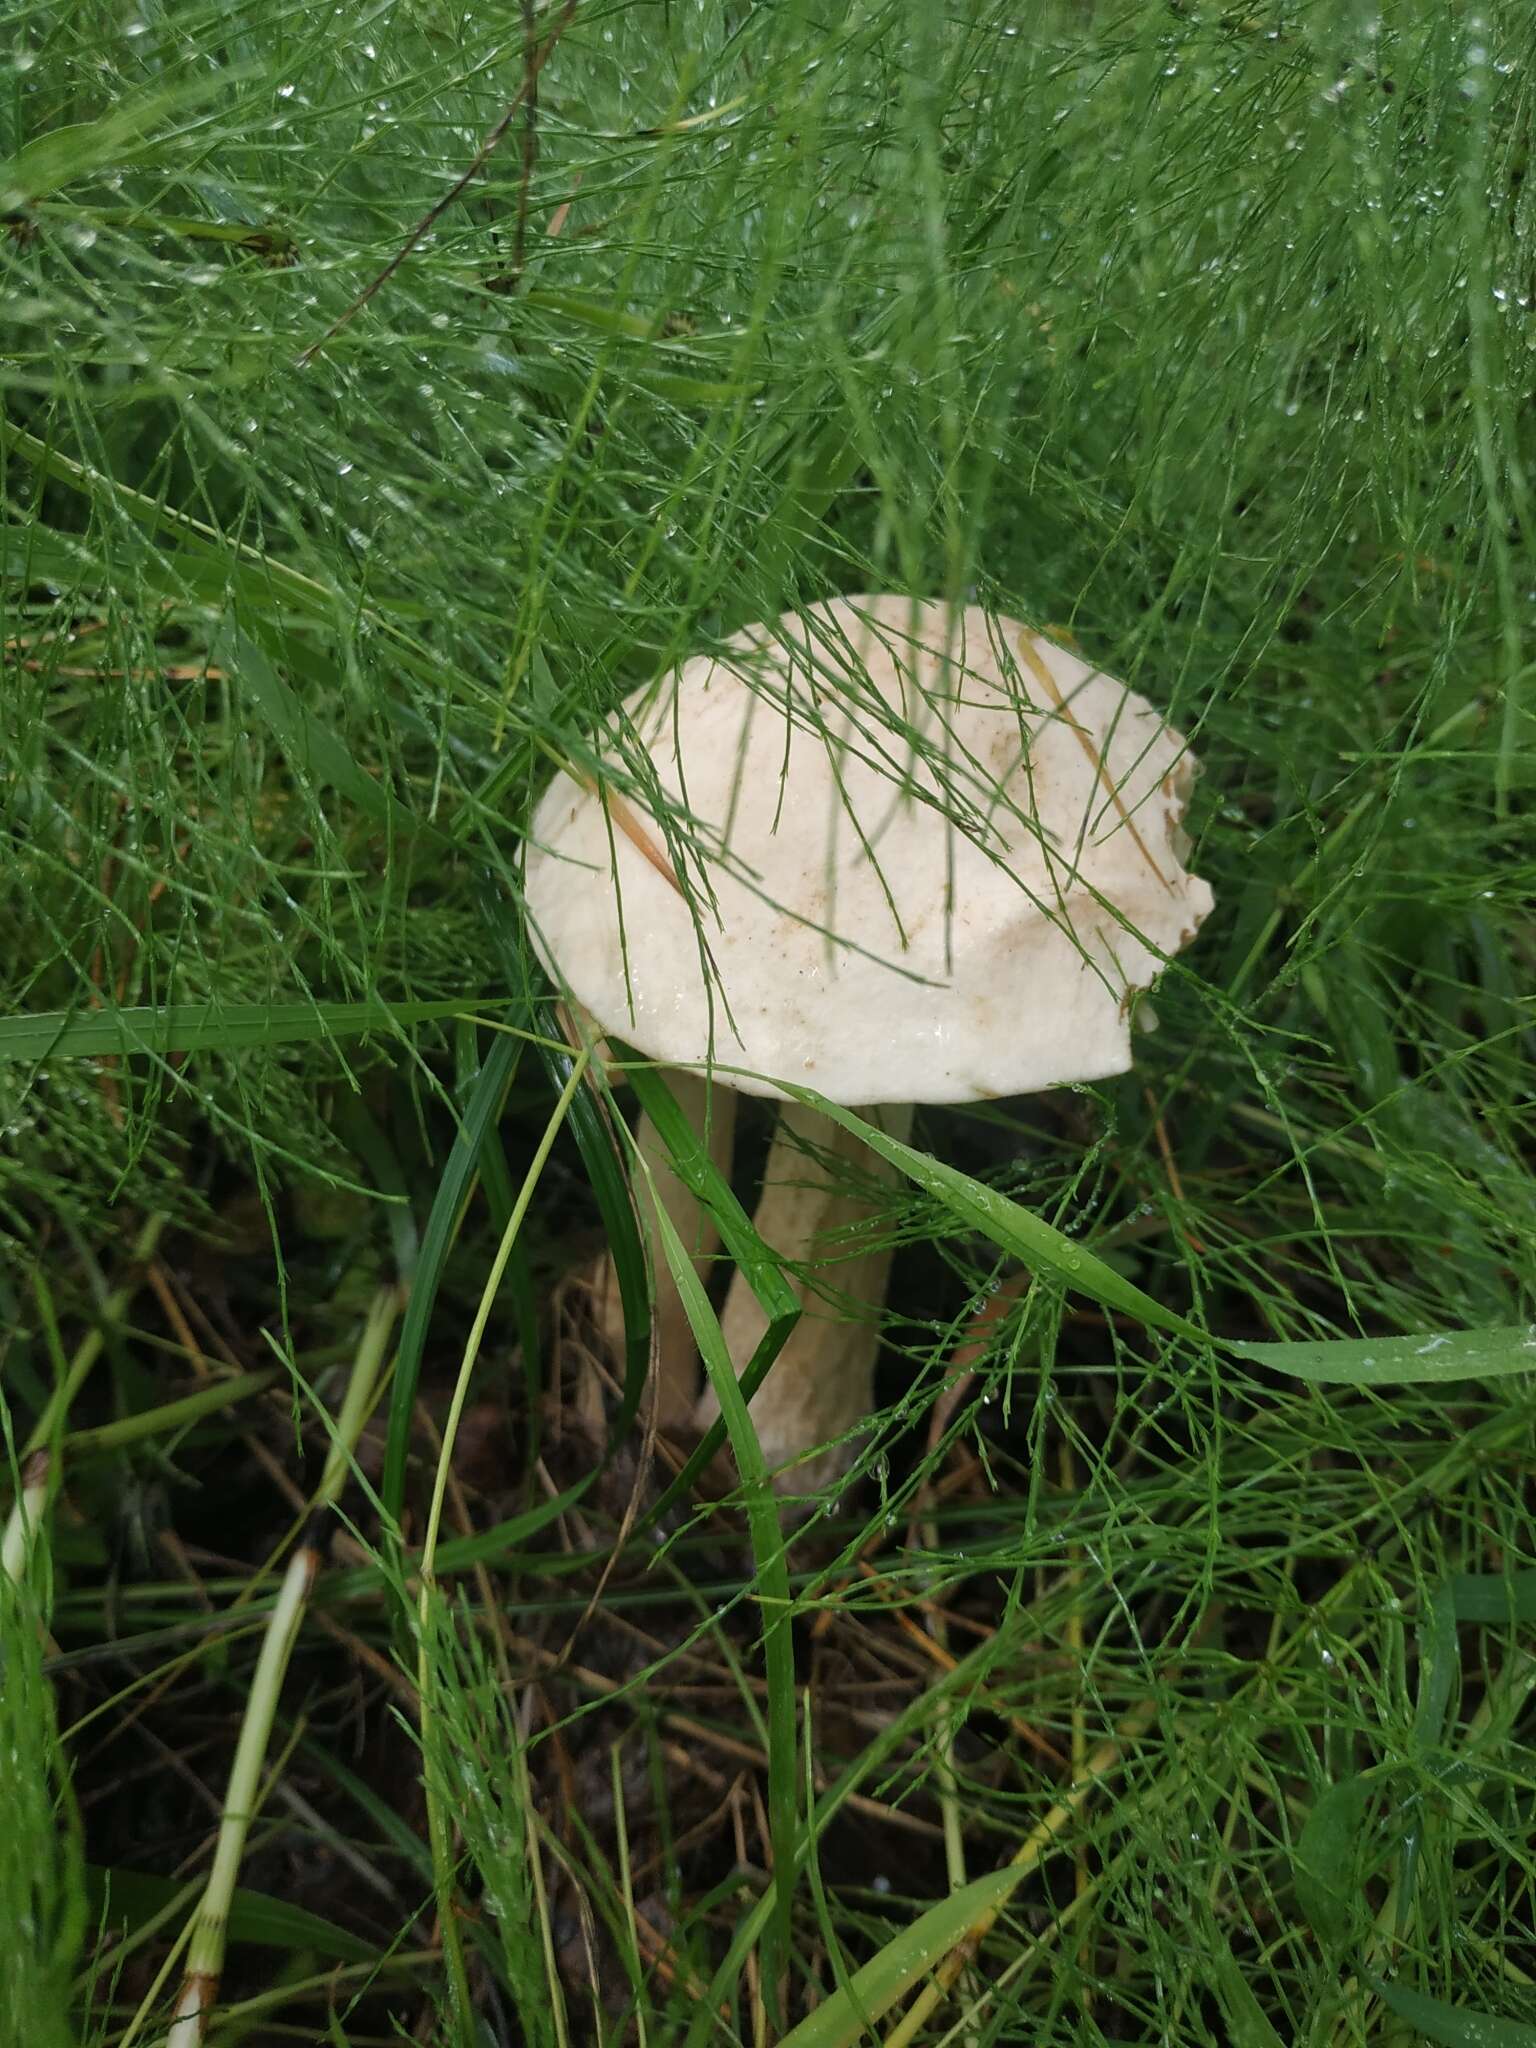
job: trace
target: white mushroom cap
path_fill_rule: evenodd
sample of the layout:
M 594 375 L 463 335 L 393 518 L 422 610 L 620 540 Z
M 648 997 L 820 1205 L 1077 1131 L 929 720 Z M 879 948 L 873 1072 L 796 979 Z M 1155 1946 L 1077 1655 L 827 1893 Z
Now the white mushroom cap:
M 805 1085 L 840 1103 L 956 1101 L 1023 1093 L 1127 1070 L 1133 998 L 1193 936 L 1214 902 L 1208 884 L 1185 872 L 1182 818 L 1196 767 L 1182 740 L 1143 698 L 1012 619 L 891 596 L 839 599 L 735 635 L 722 657 L 696 657 L 625 701 L 627 777 L 609 804 L 561 773 L 535 811 L 525 873 L 527 902 L 544 961 L 604 1030 L 671 1066 L 714 1060 L 767 1078 L 732 1077 L 745 1092 L 779 1096 L 773 1081 Z M 682 817 L 664 833 L 641 794 L 650 771 Z

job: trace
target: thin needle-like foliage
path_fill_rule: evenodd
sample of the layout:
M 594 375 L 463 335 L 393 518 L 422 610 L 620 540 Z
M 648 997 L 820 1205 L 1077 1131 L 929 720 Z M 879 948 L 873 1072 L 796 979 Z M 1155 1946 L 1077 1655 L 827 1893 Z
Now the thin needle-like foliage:
M 283 1540 L 323 1471 L 359 1315 L 381 1286 L 409 1294 L 395 1379 L 363 1433 L 282 1689 L 238 1876 L 213 2038 L 736 2044 L 760 2040 L 1188 2044 L 1536 2041 L 1531 1671 L 1536 911 L 1532 14 L 1525 3 L 907 0 L 593 0 L 506 6 L 0 4 L 0 1373 L 11 1539 L 0 1587 L 2 2042 L 115 2042 L 169 2025 L 180 1931 L 206 1880 Z M 575 1074 L 522 917 L 519 863 L 533 804 L 559 767 L 608 792 L 615 834 L 641 835 L 709 936 L 717 841 L 650 760 L 621 704 L 688 654 L 839 592 L 980 601 L 1070 645 L 1154 702 L 1200 757 L 1190 859 L 1218 906 L 1143 1013 L 1135 1074 L 1093 1088 L 927 1113 L 850 1254 L 897 1243 L 878 1402 L 846 1486 L 811 1502 L 771 1493 L 750 1455 L 710 1474 L 646 1455 L 647 1232 L 617 1072 Z M 899 718 L 853 677 L 825 721 L 899 781 L 920 754 L 955 830 L 983 843 L 1001 797 L 932 720 Z M 701 1169 L 700 1194 L 770 1294 L 785 1280 L 744 1216 L 766 1132 L 745 1115 L 736 1187 Z M 720 1285 L 687 1296 L 714 1372 Z M 609 1255 L 617 1310 L 587 1284 Z

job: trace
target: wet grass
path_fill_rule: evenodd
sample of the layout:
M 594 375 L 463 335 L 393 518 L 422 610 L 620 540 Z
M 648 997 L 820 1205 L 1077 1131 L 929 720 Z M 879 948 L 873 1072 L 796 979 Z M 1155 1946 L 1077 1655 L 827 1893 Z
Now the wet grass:
M 1531 1621 L 1532 982 L 1530 25 L 1524 8 L 1254 6 L 772 8 L 672 2 L 465 16 L 448 8 L 9 8 L 0 47 L 3 572 L 0 1384 L 13 1492 L 0 1620 L 6 2040 L 163 2041 L 242 1734 L 269 1708 L 210 2038 L 547 2042 L 924 2041 L 1307 2043 L 1533 2040 Z M 1162 706 L 1202 757 L 1194 858 L 1218 909 L 1159 991 L 1135 1075 L 1088 1090 L 919 1116 L 923 1167 L 889 1195 L 898 1254 L 876 1425 L 847 1489 L 806 1517 L 778 1509 L 738 1439 L 739 1495 L 715 1501 L 642 1443 L 646 1271 L 609 1099 L 570 1081 L 518 914 L 519 830 L 554 761 L 590 762 L 603 713 L 669 658 L 798 601 L 890 587 L 980 596 L 1059 631 Z M 252 1684 L 285 1577 L 310 1545 L 316 1565 L 274 1686 Z M 604 1348 L 579 1277 L 601 1245 L 617 1252 L 629 1338 Z M 357 1406 L 359 1347 L 387 1313 L 390 1353 L 370 1410 Z M 430 219 L 521 93 L 484 170 Z

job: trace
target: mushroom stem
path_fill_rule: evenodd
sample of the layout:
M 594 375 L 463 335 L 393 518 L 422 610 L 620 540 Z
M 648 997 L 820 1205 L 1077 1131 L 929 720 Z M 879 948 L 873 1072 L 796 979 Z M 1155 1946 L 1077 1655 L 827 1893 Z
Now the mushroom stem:
M 652 1289 L 652 1392 L 658 1427 L 670 1434 L 690 1427 L 698 1382 L 698 1349 L 661 1242 L 655 1206 L 636 1175 L 636 1204 L 648 1250 Z M 667 1148 L 649 1117 L 643 1114 L 634 1134 L 637 1152 L 650 1173 L 656 1197 L 692 1259 L 697 1274 L 707 1284 L 709 1263 L 718 1245 L 718 1234 L 710 1214 L 673 1172 Z M 665 1077 L 677 1102 L 718 1170 L 730 1178 L 737 1098 L 735 1090 L 690 1071 L 668 1069 Z M 623 1314 L 611 1258 L 605 1256 L 597 1291 L 599 1324 L 615 1355 L 623 1355 Z
M 759 1234 L 781 1257 L 804 1313 L 750 1404 L 752 1419 L 770 1469 L 796 1461 L 779 1483 L 812 1491 L 844 1470 L 853 1452 L 845 1437 L 872 1407 L 873 1375 L 893 1248 L 887 1242 L 860 1248 L 859 1227 L 872 1223 L 884 1206 L 871 1183 L 888 1184 L 896 1177 L 857 1138 L 819 1111 L 790 1103 L 781 1110 L 765 1171 L 763 1192 L 753 1221 Z M 745 1369 L 766 1329 L 766 1317 L 740 1271 L 733 1278 L 720 1321 L 737 1375 Z M 909 1105 L 861 1109 L 860 1114 L 896 1137 L 905 1137 L 912 1121 Z M 706 1386 L 695 1409 L 695 1426 L 706 1429 L 720 1412 L 713 1389 Z M 802 1455 L 822 1444 L 829 1447 L 815 1458 Z M 850 1187 L 850 1169 L 860 1184 Z

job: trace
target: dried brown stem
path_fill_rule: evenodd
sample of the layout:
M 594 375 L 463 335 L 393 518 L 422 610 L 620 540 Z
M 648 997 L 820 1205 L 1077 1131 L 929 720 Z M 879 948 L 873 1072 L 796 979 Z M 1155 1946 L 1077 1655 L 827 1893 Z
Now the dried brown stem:
M 580 0 L 566 0 L 559 17 L 547 37 L 530 56 L 522 83 L 481 145 L 470 165 L 444 196 L 431 207 L 413 227 L 402 246 L 316 342 L 309 345 L 296 360 L 302 368 L 360 312 L 395 273 L 438 220 L 478 176 L 507 133 L 518 112 L 534 91 L 539 74 L 571 21 Z

